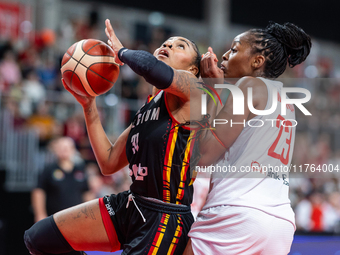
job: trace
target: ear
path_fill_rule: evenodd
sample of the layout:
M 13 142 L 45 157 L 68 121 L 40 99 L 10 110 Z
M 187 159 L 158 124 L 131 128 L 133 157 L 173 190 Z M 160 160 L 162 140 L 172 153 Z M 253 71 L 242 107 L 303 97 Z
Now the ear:
M 252 67 L 256 70 L 261 68 L 262 67 L 263 67 L 265 61 L 265 57 L 262 55 L 258 55 L 256 56 L 255 56 L 252 62 Z
M 195 66 L 191 66 L 189 69 L 189 71 L 195 75 L 196 76 L 199 71 L 199 69 Z

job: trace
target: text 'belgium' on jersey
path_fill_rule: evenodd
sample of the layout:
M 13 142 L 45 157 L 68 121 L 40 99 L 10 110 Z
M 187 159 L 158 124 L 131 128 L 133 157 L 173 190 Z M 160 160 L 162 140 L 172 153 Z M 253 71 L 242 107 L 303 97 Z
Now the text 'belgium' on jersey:
M 180 125 L 173 117 L 167 106 L 166 97 L 166 92 L 161 91 L 154 97 L 149 97 L 147 101 L 136 114 L 128 138 L 126 146 L 126 154 L 129 161 L 130 176 L 133 182 L 130 188 L 132 192 L 142 196 L 154 198 L 170 203 L 190 205 L 192 201 L 193 192 L 193 188 L 190 176 L 190 159 L 195 140 L 195 130 L 190 130 L 188 127 Z

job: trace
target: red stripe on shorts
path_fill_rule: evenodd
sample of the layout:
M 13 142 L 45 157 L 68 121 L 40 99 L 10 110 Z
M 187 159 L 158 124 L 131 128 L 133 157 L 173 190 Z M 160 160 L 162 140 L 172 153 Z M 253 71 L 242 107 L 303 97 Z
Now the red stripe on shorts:
M 120 248 L 121 245 L 119 241 L 113 224 L 109 214 L 103 200 L 103 196 L 102 198 L 99 198 L 99 205 L 102 218 L 105 229 L 108 237 L 111 244 L 111 252 L 117 251 L 121 249 Z

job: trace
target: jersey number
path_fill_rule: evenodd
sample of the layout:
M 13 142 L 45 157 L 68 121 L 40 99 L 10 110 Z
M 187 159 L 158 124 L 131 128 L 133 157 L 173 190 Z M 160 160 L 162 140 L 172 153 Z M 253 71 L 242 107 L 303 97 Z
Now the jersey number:
M 136 134 L 131 137 L 131 141 L 133 154 L 135 154 L 137 152 L 139 148 L 138 143 L 139 133 Z
M 268 151 L 268 155 L 272 157 L 280 160 L 283 164 L 287 165 L 289 161 L 289 156 L 291 143 L 292 133 L 293 127 L 292 129 L 292 124 L 290 121 L 286 120 L 279 114 L 277 118 L 276 125 L 277 128 L 280 128 L 279 133 L 273 144 L 271 146 Z M 286 154 L 285 152 L 285 148 L 282 148 L 282 150 L 280 154 L 276 153 L 275 151 L 283 132 L 288 133 L 289 133 L 289 139 L 285 139 L 286 144 L 288 145 L 288 150 Z

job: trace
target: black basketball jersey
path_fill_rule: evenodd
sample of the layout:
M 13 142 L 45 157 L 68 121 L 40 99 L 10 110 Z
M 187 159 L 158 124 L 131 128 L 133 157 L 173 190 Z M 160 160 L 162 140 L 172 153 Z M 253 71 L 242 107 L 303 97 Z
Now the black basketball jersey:
M 133 182 L 130 188 L 131 191 L 142 196 L 156 198 L 165 202 L 172 203 L 190 205 L 192 201 L 193 191 L 192 182 L 190 176 L 190 159 L 195 140 L 195 130 L 190 130 L 189 127 L 179 125 L 170 112 L 166 100 L 166 92 L 160 91 L 154 98 L 150 97 L 137 113 L 132 123 L 132 127 L 128 137 L 126 148 L 126 154 L 129 161 L 130 176 Z

